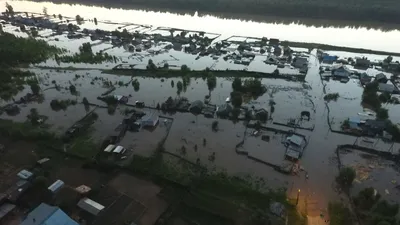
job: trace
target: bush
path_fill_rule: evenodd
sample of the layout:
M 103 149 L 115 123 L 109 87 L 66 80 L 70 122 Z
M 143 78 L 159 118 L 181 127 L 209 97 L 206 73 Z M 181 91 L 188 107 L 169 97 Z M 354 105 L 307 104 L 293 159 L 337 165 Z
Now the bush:
M 354 169 L 350 167 L 345 167 L 341 169 L 338 176 L 336 177 L 336 181 L 343 189 L 347 190 L 351 187 L 354 180 L 356 176 L 356 173 Z
M 348 207 L 344 206 L 343 203 L 337 202 L 333 203 L 329 203 L 328 207 L 328 211 L 330 219 L 330 225 L 353 225 L 353 221 L 351 212 Z
M 216 86 L 216 78 L 213 74 L 209 74 L 207 78 L 207 83 L 208 89 L 209 91 L 213 91 Z
M 147 70 L 149 70 L 153 71 L 157 70 L 157 67 L 154 63 L 152 59 L 149 59 L 148 61 L 148 65 L 146 66 Z
M 70 84 L 69 89 L 72 95 L 73 93 L 73 95 L 77 94 L 77 91 L 75 86 L 73 85 L 71 85 Z
M 34 83 L 30 85 L 31 90 L 34 95 L 38 95 L 40 91 L 40 88 L 38 84 L 36 83 Z
M 375 81 L 366 85 L 364 89 L 362 99 L 362 103 L 365 104 L 366 104 L 373 108 L 372 109 L 376 110 L 380 108 L 381 106 L 381 102 L 377 94 L 378 88 L 378 82 L 375 82 Z
M 181 71 L 188 72 L 190 71 L 190 68 L 186 65 L 185 64 L 181 66 Z
M 82 101 L 82 103 L 86 106 L 90 105 L 89 104 L 89 102 L 85 96 Z
M 339 97 L 339 93 L 332 93 L 328 94 L 324 96 L 324 100 L 328 102 L 332 100 L 337 101 L 338 97 Z

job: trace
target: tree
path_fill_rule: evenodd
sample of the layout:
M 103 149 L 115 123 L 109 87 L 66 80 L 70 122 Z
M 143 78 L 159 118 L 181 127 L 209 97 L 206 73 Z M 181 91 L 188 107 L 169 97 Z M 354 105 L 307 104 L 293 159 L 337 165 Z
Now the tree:
M 336 177 L 336 181 L 343 189 L 347 190 L 351 187 L 354 180 L 356 176 L 356 173 L 354 169 L 350 167 L 345 167 L 341 169 L 338 176 Z
M 280 73 L 278 69 L 275 69 L 273 73 L 273 75 L 277 75 L 276 76 L 280 75 Z
M 377 111 L 376 115 L 377 119 L 381 120 L 385 120 L 389 118 L 388 111 L 387 109 L 383 108 L 379 108 Z
M 85 96 L 82 101 L 82 103 L 86 106 L 90 105 L 89 104 L 89 102 Z
M 174 88 L 174 82 L 175 81 L 171 80 L 171 87 Z
M 384 59 L 384 62 L 389 63 L 391 63 L 393 59 L 393 57 L 389 55 L 388 57 Z
M 216 78 L 213 74 L 209 74 L 209 76 L 207 78 L 207 83 L 208 89 L 210 92 L 213 91 L 216 86 Z
M 178 81 L 177 84 L 177 90 L 179 94 L 182 92 L 183 87 L 183 83 L 180 81 Z
M 94 18 L 94 21 L 95 25 L 98 25 L 97 18 Z
M 181 66 L 181 71 L 188 72 L 190 71 L 190 68 L 186 65 L 185 64 Z
M 59 20 L 62 20 L 63 18 L 63 17 L 60 13 L 58 16 Z
M 40 88 L 38 84 L 36 83 L 34 83 L 30 85 L 31 90 L 34 95 L 38 95 L 40 91 Z
M 237 108 L 239 108 L 242 104 L 243 99 L 242 98 L 242 94 L 240 92 L 234 91 L 233 92 L 232 91 L 230 95 L 231 97 L 231 101 L 233 106 Z
M 241 78 L 236 77 L 236 79 L 235 77 L 232 83 L 232 89 L 235 91 L 241 91 L 242 89 L 242 82 Z
M 3 30 L 3 26 L 4 25 L 0 24 L 0 33 L 1 35 L 4 31 Z
M 48 16 L 48 12 L 47 7 L 43 7 L 43 14 L 47 17 Z
M 157 67 L 154 63 L 152 59 L 149 59 L 148 61 L 148 65 L 146 67 L 147 71 L 148 70 L 154 71 L 157 70 Z
M 14 10 L 12 6 L 7 2 L 6 3 L 6 12 L 7 14 L 12 16 L 13 18 L 14 14 Z
M 71 84 L 69 87 L 69 89 L 72 95 L 73 93 L 73 95 L 77 94 L 77 91 L 75 86 Z
M 84 19 L 79 15 L 76 15 L 76 22 L 80 25 L 81 25 Z

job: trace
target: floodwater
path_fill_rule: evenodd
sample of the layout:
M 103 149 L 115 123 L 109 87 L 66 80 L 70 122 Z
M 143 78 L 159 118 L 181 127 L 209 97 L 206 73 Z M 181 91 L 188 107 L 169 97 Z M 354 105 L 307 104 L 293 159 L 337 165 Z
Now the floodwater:
M 116 22 L 129 22 L 138 24 L 151 25 L 155 27 L 174 27 L 192 30 L 199 30 L 207 32 L 218 33 L 226 37 L 234 35 L 275 38 L 294 41 L 320 43 L 351 47 L 356 47 L 369 49 L 400 52 L 400 47 L 397 43 L 400 38 L 400 30 L 385 31 L 363 28 L 342 28 L 305 26 L 293 23 L 288 25 L 272 23 L 263 23 L 248 21 L 243 21 L 232 19 L 223 19 L 212 16 L 184 15 L 136 10 L 129 10 L 113 8 L 108 8 L 80 5 L 58 4 L 47 2 L 11 1 L 15 11 L 42 12 L 44 6 L 47 8 L 49 15 L 53 14 L 74 17 L 78 14 L 85 18 L 92 18 L 96 17 L 99 20 L 106 20 Z M 0 4 L 5 5 L 6 0 L 1 0 Z
M 337 174 L 337 165 L 334 159 L 336 146 L 340 144 L 352 144 L 359 140 L 354 137 L 330 132 L 327 121 L 331 119 L 336 126 L 345 119 L 363 110 L 360 105 L 362 89 L 356 80 L 351 80 L 345 84 L 334 81 L 321 81 L 318 71 L 319 65 L 314 52 L 310 56 L 310 66 L 304 83 L 274 79 L 261 79 L 268 91 L 262 96 L 245 102 L 246 105 L 269 109 L 270 100 L 276 102 L 275 111 L 272 115 L 273 122 L 287 123 L 291 119 L 298 119 L 302 111 L 311 111 L 311 120 L 303 126 L 315 129 L 311 131 L 299 129 L 295 130 L 309 138 L 309 142 L 300 162 L 305 171 L 296 176 L 283 175 L 266 166 L 235 152 L 235 146 L 244 138 L 245 126 L 240 122 L 235 124 L 231 121 L 218 119 L 220 131 L 214 133 L 210 130 L 213 120 L 187 113 L 170 115 L 174 120 L 165 147 L 168 152 L 181 155 L 194 162 L 198 160 L 207 167 L 219 170 L 225 170 L 231 174 L 248 174 L 263 177 L 271 188 L 286 187 L 290 197 L 294 198 L 301 188 L 300 201 L 308 201 L 308 214 L 318 215 L 325 210 L 328 201 L 337 199 L 337 193 L 333 191 L 334 179 Z M 389 32 L 374 30 L 346 28 L 317 28 L 294 24 L 287 25 L 249 22 L 234 20 L 225 20 L 210 16 L 201 17 L 188 15 L 177 15 L 169 13 L 149 12 L 135 10 L 109 9 L 76 5 L 55 4 L 47 2 L 38 3 L 23 1 L 12 1 L 15 11 L 41 12 L 45 6 L 50 14 L 60 14 L 73 17 L 78 14 L 86 18 L 141 24 L 197 30 L 221 34 L 221 39 L 236 35 L 261 37 L 265 36 L 296 41 L 315 42 L 338 45 L 400 52 L 400 45 L 396 44 L 400 37 L 400 32 L 396 30 Z M 112 82 L 117 88 L 112 94 L 130 95 L 129 103 L 133 104 L 137 100 L 144 101 L 147 105 L 154 106 L 170 97 L 178 97 L 176 85 L 181 78 L 158 79 L 154 78 L 134 77 L 140 84 L 140 89 L 135 91 L 131 83 L 132 77 L 106 74 L 97 69 L 112 68 L 113 62 L 96 65 L 76 64 L 72 66 L 94 69 L 71 71 L 31 68 L 38 76 L 45 97 L 43 103 L 32 103 L 22 107 L 20 114 L 15 116 L 1 115 L 1 118 L 11 118 L 18 121 L 25 121 L 30 109 L 37 108 L 39 113 L 49 116 L 49 123 L 55 124 L 52 129 L 63 132 L 87 112 L 83 105 L 70 106 L 66 111 L 52 112 L 49 103 L 53 99 L 76 99 L 79 103 L 85 96 L 91 103 L 106 105 L 96 98 L 107 90 L 103 81 Z M 120 106 L 113 115 L 108 115 L 106 109 L 98 109 L 99 119 L 95 124 L 95 135 L 99 140 L 114 131 L 124 117 L 121 112 L 125 109 Z M 135 148 L 137 142 L 141 149 L 138 153 L 144 155 L 149 153 L 145 148 L 152 149 L 165 132 L 165 127 L 160 126 L 161 131 L 137 135 L 129 133 L 122 141 L 126 146 Z M 254 147 L 254 153 L 264 158 L 272 157 L 275 161 L 284 160 L 279 151 L 282 147 L 278 139 L 267 144 L 249 138 L 245 144 L 248 149 Z M 200 100 L 210 93 L 205 80 L 191 78 L 188 87 L 179 95 L 186 97 L 191 101 Z M 216 87 L 211 93 L 211 103 L 219 105 L 230 95 L 232 78 L 218 78 Z M 187 63 L 192 69 L 203 69 L 213 63 L 207 56 L 195 61 L 194 56 L 174 51 L 174 57 L 178 56 L 182 64 Z M 58 41 L 50 40 L 49 42 L 66 48 L 72 52 L 78 51 L 78 47 L 88 39 Z M 128 58 L 132 55 L 119 48 L 112 48 L 108 43 L 98 43 L 92 48 L 96 51 L 108 49 L 109 53 Z M 326 93 L 341 92 L 338 102 L 329 102 L 330 116 L 323 100 L 325 84 Z M 144 67 L 150 57 L 158 64 L 164 61 L 168 55 L 161 54 L 142 59 L 140 66 Z M 243 69 L 243 67 L 221 61 L 215 69 Z M 387 105 L 390 117 L 399 121 L 398 106 Z M 78 92 L 78 96 L 69 94 L 68 86 L 74 83 Z M 256 58 L 247 69 L 254 71 L 260 61 Z M 148 29 L 131 25 L 129 31 Z M 101 29 L 117 29 L 119 25 L 113 24 Z M 28 87 L 14 98 L 17 99 L 29 91 Z M 41 65 L 58 66 L 51 60 Z M 269 121 L 268 125 L 286 130 L 291 128 L 276 126 Z M 54 90 L 52 80 L 63 88 Z M 336 52 L 343 57 L 354 57 L 354 55 Z M 371 57 L 380 61 L 386 56 Z M 149 145 L 143 144 L 143 140 L 151 142 Z M 84 24 L 89 27 L 94 28 L 89 22 Z M 207 139 L 207 144 L 203 145 L 203 138 Z M 181 152 L 183 145 L 186 149 L 185 153 Z M 13 29 L 6 27 L 7 32 Z M 304 177 L 306 171 L 309 178 Z M 154 140 L 148 137 L 154 135 Z

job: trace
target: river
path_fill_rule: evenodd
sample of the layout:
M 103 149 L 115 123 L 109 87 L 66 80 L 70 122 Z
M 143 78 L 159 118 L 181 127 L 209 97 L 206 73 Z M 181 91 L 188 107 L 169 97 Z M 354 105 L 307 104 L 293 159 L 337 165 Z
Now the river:
M 115 22 L 126 22 L 150 25 L 157 27 L 161 26 L 218 33 L 228 37 L 233 35 L 246 36 L 276 38 L 292 41 L 320 43 L 341 46 L 362 48 L 376 50 L 395 52 L 400 52 L 400 46 L 397 41 L 400 40 L 400 30 L 394 30 L 386 32 L 376 29 L 344 27 L 346 28 L 318 27 L 301 25 L 296 23 L 288 24 L 264 23 L 249 21 L 243 21 L 235 19 L 223 19 L 213 16 L 209 16 L 187 15 L 137 10 L 129 10 L 118 8 L 109 8 L 80 5 L 56 4 L 49 2 L 11 1 L 14 11 L 24 11 L 41 13 L 45 6 L 50 15 L 54 14 L 74 17 L 78 14 L 83 17 L 91 19 L 95 17 L 99 20 L 107 20 Z M 0 0 L 1 11 L 3 11 L 6 0 Z

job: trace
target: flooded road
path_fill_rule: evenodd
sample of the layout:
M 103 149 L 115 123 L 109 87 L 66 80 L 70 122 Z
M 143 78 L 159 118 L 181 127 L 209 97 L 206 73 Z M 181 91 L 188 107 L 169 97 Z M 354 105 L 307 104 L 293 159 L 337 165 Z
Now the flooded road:
M 329 44 L 341 46 L 365 48 L 368 49 L 400 52 L 400 47 L 397 43 L 400 38 L 400 31 L 396 30 L 385 32 L 378 30 L 363 28 L 326 28 L 301 25 L 293 23 L 288 25 L 271 23 L 263 23 L 248 21 L 243 21 L 232 19 L 223 19 L 212 16 L 181 15 L 157 12 L 111 8 L 96 7 L 80 5 L 56 4 L 49 2 L 11 1 L 15 11 L 24 11 L 41 13 L 45 6 L 50 14 L 61 14 L 65 16 L 75 17 L 77 14 L 85 18 L 92 19 L 95 17 L 99 20 L 103 20 L 115 22 L 126 22 L 149 25 L 156 27 L 172 27 L 193 30 L 199 30 L 222 34 L 225 38 L 233 35 L 246 36 L 276 38 L 293 41 Z M 0 6 L 4 7 L 6 0 L 0 0 Z

